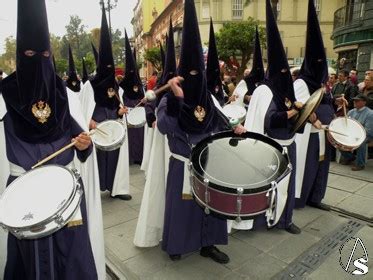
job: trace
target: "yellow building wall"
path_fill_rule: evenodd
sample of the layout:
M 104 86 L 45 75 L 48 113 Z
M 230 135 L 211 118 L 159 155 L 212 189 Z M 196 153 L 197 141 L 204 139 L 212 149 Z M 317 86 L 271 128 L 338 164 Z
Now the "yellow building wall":
M 155 8 L 158 14 L 158 15 L 163 11 L 166 6 L 165 5 L 169 1 L 161 0 L 143 0 L 142 2 L 143 16 L 143 32 L 145 33 L 149 32 L 151 25 L 154 21 L 152 13 L 153 13 L 153 8 Z
M 287 54 L 289 59 L 298 58 L 304 54 L 304 49 L 306 37 L 307 19 L 308 0 L 280 0 L 280 8 L 278 21 L 278 25 L 283 41 L 284 47 L 287 48 Z M 205 1 L 210 2 L 210 7 L 209 11 L 214 21 L 215 32 L 218 32 L 224 22 L 245 20 L 249 17 L 259 20 L 261 25 L 265 27 L 265 0 L 251 0 L 250 4 L 243 9 L 243 15 L 242 20 L 232 19 L 232 0 L 195 0 L 196 9 L 199 22 L 202 43 L 207 43 L 209 34 L 209 18 L 202 18 L 202 11 Z M 339 8 L 344 5 L 345 0 L 320 0 L 320 9 L 319 20 L 328 59 L 336 59 L 337 57 L 333 50 L 333 43 L 330 38 L 332 33 L 333 28 L 334 12 Z

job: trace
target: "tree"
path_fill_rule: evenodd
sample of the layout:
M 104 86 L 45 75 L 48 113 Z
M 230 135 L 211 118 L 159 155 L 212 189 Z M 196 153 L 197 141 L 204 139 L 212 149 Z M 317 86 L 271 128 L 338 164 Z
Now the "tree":
M 16 39 L 12 36 L 10 36 L 5 39 L 5 52 L 0 57 L 0 67 L 4 72 L 8 74 L 12 73 L 15 69 L 16 49 Z
M 229 68 L 229 57 L 233 56 L 234 59 L 239 58 L 241 59 L 237 73 L 238 78 L 241 78 L 253 51 L 254 46 L 255 34 L 255 29 L 258 24 L 259 33 L 262 45 L 264 45 L 265 39 L 265 33 L 263 27 L 259 26 L 259 22 L 250 17 L 249 17 L 247 21 L 236 22 L 232 22 L 224 23 L 223 26 L 216 35 L 217 46 L 220 58 L 226 62 Z
M 155 47 L 145 50 L 144 59 L 145 60 L 149 61 L 158 72 L 161 71 L 161 55 L 160 50 L 158 47 Z
M 84 41 L 88 39 L 88 35 L 85 30 L 86 26 L 82 24 L 82 19 L 81 19 L 76 15 L 72 15 L 74 16 L 70 16 L 70 20 L 69 24 L 65 26 L 66 30 L 66 37 L 69 42 L 71 45 L 72 49 L 75 49 L 75 53 L 76 53 L 79 59 L 83 57 L 84 53 L 81 47 Z

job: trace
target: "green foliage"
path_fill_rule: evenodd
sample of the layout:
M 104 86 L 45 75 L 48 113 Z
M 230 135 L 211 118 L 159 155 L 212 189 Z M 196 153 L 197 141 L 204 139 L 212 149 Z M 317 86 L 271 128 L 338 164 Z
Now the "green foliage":
M 253 51 L 255 40 L 255 29 L 258 24 L 259 33 L 262 45 L 264 45 L 265 39 L 265 31 L 264 27 L 259 26 L 259 21 L 252 19 L 254 18 L 249 17 L 247 21 L 233 22 L 228 22 L 223 24 L 223 26 L 216 35 L 216 39 L 218 51 L 220 58 L 225 61 L 229 65 L 228 61 L 230 56 L 237 58 L 241 58 L 239 62 L 240 66 L 237 72 L 238 77 L 241 77 L 245 69 L 248 62 Z
M 161 55 L 160 50 L 158 47 L 154 47 L 146 50 L 144 56 L 144 60 L 149 61 L 158 72 L 161 71 Z
M 55 57 L 57 73 L 61 76 L 68 70 L 68 45 L 71 44 L 73 54 L 75 63 L 78 73 L 82 73 L 82 64 L 81 59 L 85 56 L 87 68 L 90 74 L 95 70 L 96 66 L 91 46 L 92 41 L 96 47 L 99 47 L 100 28 L 95 28 L 88 32 L 86 31 L 86 27 L 78 16 L 74 15 L 70 17 L 69 23 L 66 27 L 66 33 L 64 36 L 60 37 L 50 33 L 50 38 L 52 53 Z M 16 39 L 11 36 L 5 39 L 5 52 L 0 57 L 0 69 L 3 69 L 5 73 L 9 74 L 15 70 L 16 48 Z M 124 38 L 121 31 L 118 29 L 112 33 L 112 45 L 114 60 L 116 67 L 123 67 L 124 61 Z

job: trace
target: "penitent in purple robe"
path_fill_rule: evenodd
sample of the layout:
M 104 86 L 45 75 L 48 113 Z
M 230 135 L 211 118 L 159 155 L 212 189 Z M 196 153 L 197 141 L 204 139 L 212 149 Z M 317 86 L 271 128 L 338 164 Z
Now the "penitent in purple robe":
M 306 162 L 302 186 L 302 189 L 300 198 L 296 200 L 295 204 L 296 208 L 304 208 L 308 202 L 319 204 L 325 195 L 327 184 L 330 164 L 331 148 L 330 143 L 325 139 L 325 153 L 323 161 L 319 161 L 319 154 L 320 148 L 319 133 L 313 133 L 311 132 L 307 151 Z M 317 118 L 325 125 L 329 125 L 334 117 L 334 111 L 332 99 L 330 96 L 324 95 L 324 96 L 320 105 L 316 111 Z
M 87 280 L 98 279 L 87 228 L 87 217 L 84 196 L 81 201 L 81 210 L 83 221 L 83 225 L 69 227 L 65 227 L 53 234 L 49 236 L 34 240 L 19 240 L 11 234 L 8 235 L 7 258 L 4 280 L 13 280 L 56 279 L 83 280 Z M 40 144 L 33 144 L 22 141 L 15 135 L 12 121 L 8 113 L 4 119 L 4 126 L 6 141 L 6 149 L 7 157 L 10 162 L 19 166 L 28 171 L 35 163 L 54 152 L 63 146 L 71 142 L 71 138 L 77 135 L 83 131 L 75 121 L 71 118 L 71 130 L 66 132 L 60 139 L 52 142 Z M 47 163 L 52 164 L 66 165 L 73 161 L 74 153 L 74 149 L 69 149 Z M 82 152 L 77 151 L 78 158 L 82 161 L 85 161 L 93 149 L 90 148 Z M 11 175 L 8 180 L 8 185 L 17 178 Z
M 162 249 L 171 255 L 176 254 L 183 254 L 197 250 L 204 246 L 208 246 L 216 244 L 227 244 L 227 225 L 225 220 L 210 215 L 206 215 L 203 209 L 193 200 L 182 200 L 182 194 L 184 171 L 184 163 L 170 156 L 169 169 L 167 179 L 167 183 L 165 213 L 163 237 L 162 242 Z M 167 98 L 165 95 L 162 99 L 158 107 L 157 116 L 157 124 L 159 131 L 163 134 L 167 134 L 170 152 L 189 158 L 191 151 L 191 147 L 212 133 L 207 133 L 195 135 L 191 134 L 186 134 L 179 125 L 177 118 L 171 116 L 167 114 Z M 216 131 L 221 130 L 216 127 Z
M 128 128 L 128 138 L 129 160 L 130 164 L 137 163 L 141 163 L 143 157 L 144 135 L 144 127 L 139 127 L 141 128 Z M 142 100 L 140 99 L 132 99 L 124 97 L 124 102 L 123 102 L 125 106 L 130 107 L 128 108 L 134 107 Z
M 113 185 L 116 172 L 119 154 L 119 148 L 113 151 L 103 151 L 96 148 L 97 154 L 97 159 L 99 174 L 100 184 L 100 188 L 102 192 L 107 190 L 111 192 L 113 188 Z M 118 109 L 110 109 L 100 106 L 96 104 L 92 117 L 92 119 L 98 123 L 102 122 L 106 120 L 114 120 L 119 118 L 117 113 Z

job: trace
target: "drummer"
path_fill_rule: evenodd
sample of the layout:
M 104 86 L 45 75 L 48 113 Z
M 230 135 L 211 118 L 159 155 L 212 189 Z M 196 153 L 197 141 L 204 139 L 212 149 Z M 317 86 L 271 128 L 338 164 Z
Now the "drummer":
M 168 94 L 163 97 L 158 108 L 157 117 L 157 125 L 161 133 L 167 134 L 171 155 L 167 182 L 165 216 L 162 244 L 162 249 L 167 252 L 172 260 L 179 260 L 183 254 L 195 251 L 200 249 L 201 256 L 211 258 L 218 263 L 229 263 L 229 257 L 214 245 L 221 244 L 228 244 L 226 220 L 220 219 L 210 215 L 206 215 L 192 198 L 187 166 L 188 158 L 191 152 L 192 145 L 194 145 L 214 131 L 226 129 L 228 125 L 227 121 L 215 107 L 207 91 L 201 42 L 198 28 L 198 24 L 193 0 L 186 0 L 184 8 L 184 19 L 180 62 L 178 72 L 185 79 L 181 88 L 176 77 L 168 82 L 174 94 Z M 245 130 L 241 125 L 235 128 L 235 133 L 241 133 Z
M 33 165 L 46 156 L 54 152 L 59 148 L 71 142 L 71 137 L 76 141 L 75 150 L 80 160 L 84 161 L 91 152 L 91 139 L 79 126 L 70 114 L 64 83 L 56 74 L 53 68 L 45 3 L 44 0 L 25 1 L 18 0 L 17 52 L 16 72 L 3 80 L 3 96 L 6 104 L 7 112 L 4 118 L 7 156 L 10 163 L 11 170 L 8 185 L 20 175 L 30 170 Z M 98 279 L 87 228 L 87 218 L 85 200 L 83 196 L 80 207 L 82 219 L 72 221 L 66 226 L 52 235 L 36 240 L 19 240 L 11 234 L 8 235 L 8 244 L 7 261 L 4 280 L 39 279 L 54 279 L 55 277 L 67 279 Z M 69 149 L 48 163 L 70 166 L 74 157 L 74 150 Z M 56 180 L 59 178 L 50 178 Z
M 305 133 L 302 135 L 309 138 L 308 147 L 302 146 L 301 149 L 306 149 L 304 174 L 300 174 L 300 168 L 296 175 L 304 179 L 299 178 L 300 188 L 300 196 L 296 200 L 296 208 L 303 208 L 306 204 L 324 210 L 329 210 L 329 207 L 321 203 L 326 191 L 328 177 L 331 152 L 330 144 L 326 139 L 324 130 L 320 130 L 322 124 L 329 125 L 333 118 L 334 112 L 331 95 L 326 92 L 326 90 L 320 105 L 310 119 L 312 126 L 310 135 Z M 299 73 L 299 79 L 294 83 L 301 86 L 295 86 L 295 91 L 306 91 L 307 95 L 311 95 L 322 86 L 324 87 L 328 79 L 328 69 L 325 51 L 319 24 L 313 0 L 309 0 L 308 7 L 308 15 L 307 34 L 305 58 Z M 296 155 L 300 157 L 300 153 Z M 300 159 L 298 157 L 298 164 Z
M 266 0 L 266 18 L 268 66 L 266 79 L 263 84 L 255 90 L 249 105 L 245 127 L 250 131 L 266 134 L 287 148 L 288 153 L 293 169 L 290 179 L 285 208 L 277 225 L 278 228 L 282 228 L 293 234 L 298 234 L 302 231 L 292 221 L 293 211 L 295 199 L 295 181 L 296 159 L 296 145 L 294 141 L 293 123 L 292 119 L 298 112 L 302 106 L 301 102 L 296 102 L 294 94 L 293 84 L 287 59 L 269 0 Z M 262 215 L 254 220 L 254 228 L 258 228 L 268 224 Z M 241 224 L 237 226 L 241 229 L 249 229 L 253 226 L 247 221 Z
M 260 39 L 257 25 L 256 27 L 255 40 L 255 44 L 253 58 L 252 70 L 250 72 L 244 79 L 246 83 L 248 91 L 245 95 L 243 100 L 246 105 L 248 105 L 250 101 L 252 95 L 254 91 L 260 83 L 264 80 L 264 76 L 265 76 L 263 63 L 260 43 Z
M 70 44 L 69 45 L 69 62 L 68 77 L 66 81 L 66 85 L 68 89 L 74 92 L 79 93 L 81 89 L 81 81 L 79 80 L 75 66 L 74 60 Z
M 121 117 L 128 112 L 128 108 L 121 106 L 118 92 L 119 88 L 115 78 L 115 71 L 110 34 L 106 18 L 104 7 L 102 9 L 102 17 L 100 39 L 99 58 L 95 76 L 91 81 L 86 83 L 82 91 L 81 96 L 82 105 L 87 118 L 90 119 L 90 129 L 96 128 L 97 123 L 109 120 L 115 120 Z M 97 149 L 97 159 L 101 191 L 109 191 L 112 198 L 124 200 L 131 200 L 129 178 L 128 155 L 128 149 L 125 143 L 119 148 L 113 151 L 104 151 Z
M 123 103 L 128 107 L 133 107 L 138 106 L 139 103 L 142 102 L 141 107 L 146 101 L 144 98 L 144 90 L 138 72 L 137 66 L 130 45 L 128 38 L 127 33 L 125 33 L 125 47 L 126 51 L 125 62 L 125 77 L 119 85 L 123 90 Z M 140 165 L 143 157 L 144 135 L 144 127 L 137 128 L 133 128 L 129 127 L 128 132 L 129 160 L 131 164 L 135 163 Z

